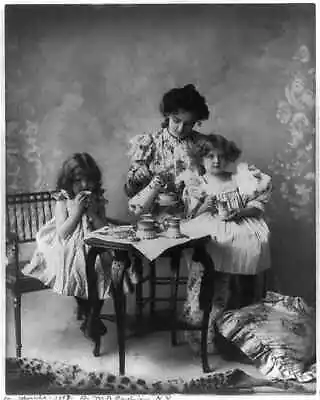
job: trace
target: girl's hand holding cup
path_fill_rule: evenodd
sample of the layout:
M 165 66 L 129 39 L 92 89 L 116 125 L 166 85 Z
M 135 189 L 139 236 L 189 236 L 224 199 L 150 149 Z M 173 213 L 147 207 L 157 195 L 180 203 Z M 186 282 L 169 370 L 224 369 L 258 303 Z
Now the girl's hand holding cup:
M 227 221 L 239 222 L 241 220 L 242 216 L 240 210 L 236 209 L 229 211 L 223 219 L 224 221 L 229 222 Z
M 204 200 L 203 207 L 205 210 L 206 208 L 208 212 L 209 211 L 213 213 L 216 212 L 216 198 L 213 196 L 207 195 Z
M 91 193 L 90 191 L 80 191 L 76 196 L 74 200 L 75 204 L 75 209 L 77 213 L 81 214 L 85 213 L 84 212 L 88 207 L 90 203 L 90 199 Z

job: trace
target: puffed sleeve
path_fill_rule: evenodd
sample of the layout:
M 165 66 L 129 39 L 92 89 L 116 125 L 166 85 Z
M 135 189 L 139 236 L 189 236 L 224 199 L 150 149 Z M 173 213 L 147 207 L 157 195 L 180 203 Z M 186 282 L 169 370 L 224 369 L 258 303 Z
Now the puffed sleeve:
M 64 190 L 58 190 L 60 191 L 56 191 L 51 194 L 53 195 L 51 195 L 54 200 L 59 201 L 64 201 L 68 199 L 69 197 L 68 193 Z
M 252 165 L 246 165 L 246 164 L 238 167 L 239 172 L 238 176 L 239 188 L 242 193 L 244 202 L 246 207 L 254 207 L 259 209 L 264 212 L 265 206 L 269 201 L 271 196 L 272 190 L 272 182 L 270 176 L 262 172 L 257 168 Z
M 155 150 L 155 145 L 153 137 L 150 133 L 136 136 L 130 140 L 129 145 L 129 150 L 128 154 L 130 158 L 130 166 L 127 175 L 125 187 L 125 190 L 128 197 L 132 197 L 150 183 L 150 179 L 145 179 L 141 180 L 136 178 L 136 173 L 143 165 L 149 169 L 150 164 L 153 159 Z

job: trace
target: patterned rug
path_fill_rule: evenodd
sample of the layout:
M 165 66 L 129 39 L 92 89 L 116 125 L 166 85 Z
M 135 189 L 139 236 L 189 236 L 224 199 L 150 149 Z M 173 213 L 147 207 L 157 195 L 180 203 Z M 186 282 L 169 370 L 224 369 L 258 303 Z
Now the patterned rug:
M 281 392 L 292 393 L 315 393 L 315 384 L 312 389 L 308 386 L 291 381 L 283 381 L 258 379 L 248 375 L 240 369 L 236 369 L 215 373 L 205 374 L 189 380 L 177 379 L 153 381 L 147 381 L 140 378 L 129 376 L 116 376 L 107 372 L 87 372 L 75 365 L 70 365 L 58 362 L 50 363 L 38 359 L 24 358 L 17 359 L 11 358 L 6 358 L 6 394 L 59 394 L 63 393 L 74 394 L 148 394 L 231 394 Z

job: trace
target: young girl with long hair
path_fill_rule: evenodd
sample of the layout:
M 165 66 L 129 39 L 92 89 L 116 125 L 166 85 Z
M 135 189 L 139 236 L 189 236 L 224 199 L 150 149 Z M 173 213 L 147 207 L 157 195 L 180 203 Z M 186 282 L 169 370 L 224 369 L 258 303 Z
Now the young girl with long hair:
M 269 230 L 264 218 L 265 205 L 269 200 L 271 192 L 271 178 L 256 168 L 245 163 L 239 163 L 231 173 L 230 166 L 236 162 L 241 155 L 241 151 L 234 142 L 228 140 L 220 135 L 213 134 L 202 138 L 194 148 L 194 159 L 193 168 L 182 173 L 177 179 L 178 183 L 183 182 L 185 188 L 183 195 L 188 221 L 181 226 L 184 234 L 198 232 L 211 235 L 212 239 L 206 248 L 213 261 L 215 269 L 215 277 L 212 289 L 213 297 L 213 305 L 211 311 L 208 336 L 209 350 L 214 351 L 214 322 L 219 314 L 227 309 L 243 307 L 261 299 L 265 293 L 264 277 L 266 271 L 270 266 L 269 239 Z M 187 287 L 188 294 L 184 309 L 185 318 L 192 323 L 198 323 L 203 316 L 199 304 L 200 285 L 203 272 L 202 264 L 189 259 L 189 281 Z M 196 332 L 187 333 L 192 346 L 199 347 L 200 340 Z
M 105 208 L 106 200 L 103 195 L 102 182 L 102 175 L 100 169 L 92 156 L 87 153 L 75 153 L 64 162 L 57 179 L 56 203 L 54 217 L 40 229 L 37 235 L 37 248 L 31 261 L 23 270 L 24 274 L 35 277 L 51 288 L 58 294 L 68 296 L 74 296 L 78 304 L 78 319 L 85 318 L 80 328 L 87 336 L 94 340 L 106 333 L 106 328 L 100 319 L 99 314 L 105 299 L 109 298 L 111 256 L 108 252 L 104 252 L 97 258 L 94 271 L 88 271 L 86 262 L 90 247 L 83 242 L 86 233 L 99 228 L 113 221 L 107 218 Z

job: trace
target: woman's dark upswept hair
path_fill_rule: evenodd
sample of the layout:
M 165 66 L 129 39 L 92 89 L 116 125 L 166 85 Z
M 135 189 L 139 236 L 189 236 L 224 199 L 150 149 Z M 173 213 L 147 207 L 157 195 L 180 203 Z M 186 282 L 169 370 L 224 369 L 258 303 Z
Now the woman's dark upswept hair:
M 204 97 L 196 90 L 195 86 L 191 84 L 188 84 L 181 88 L 174 88 L 164 94 L 162 101 L 160 105 L 160 110 L 165 119 L 162 125 L 164 127 L 168 126 L 168 116 L 171 114 L 175 114 L 181 110 L 189 112 L 193 114 L 196 122 L 203 121 L 209 119 L 209 110 Z
M 195 164 L 199 167 L 203 168 L 203 164 L 202 159 L 208 155 L 211 151 L 216 149 L 221 150 L 224 156 L 225 160 L 229 163 L 235 162 L 240 156 L 242 152 L 234 142 L 227 139 L 223 136 L 218 134 L 210 134 L 205 136 L 200 140 L 198 141 L 193 150 L 192 155 Z
M 102 176 L 101 171 L 93 157 L 87 153 L 75 153 L 67 159 L 63 164 L 57 179 L 57 191 L 64 190 L 68 193 L 70 197 L 74 197 L 73 189 L 73 185 L 75 181 L 75 178 L 79 176 L 84 177 L 95 183 L 94 193 L 100 194 L 104 191 L 101 189 L 102 183 Z

